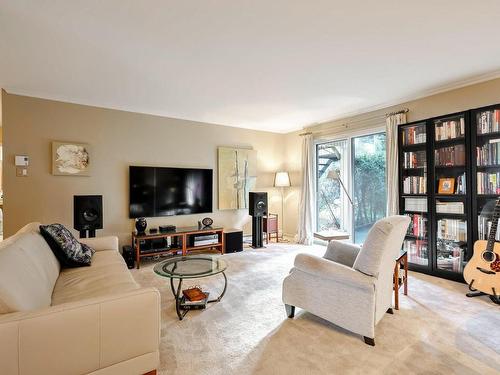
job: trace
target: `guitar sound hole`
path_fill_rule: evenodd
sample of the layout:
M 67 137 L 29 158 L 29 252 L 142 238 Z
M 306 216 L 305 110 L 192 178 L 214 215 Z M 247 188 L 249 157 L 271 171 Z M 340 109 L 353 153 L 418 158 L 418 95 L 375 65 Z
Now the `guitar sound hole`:
M 491 262 L 495 260 L 495 256 L 494 252 L 490 251 L 486 251 L 482 253 L 482 257 L 484 261 L 489 262 Z

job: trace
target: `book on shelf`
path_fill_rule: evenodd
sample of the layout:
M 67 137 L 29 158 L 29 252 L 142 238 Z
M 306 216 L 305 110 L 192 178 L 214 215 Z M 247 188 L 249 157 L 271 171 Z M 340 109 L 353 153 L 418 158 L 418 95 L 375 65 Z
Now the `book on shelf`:
M 477 165 L 481 166 L 500 165 L 500 139 L 493 139 L 488 142 L 481 147 L 476 147 L 476 153 Z
M 416 176 L 409 176 L 404 178 L 403 183 L 403 193 L 406 194 L 425 194 L 427 193 L 426 182 L 426 177 Z
M 405 152 L 403 158 L 404 156 L 403 164 L 404 168 L 419 168 L 426 167 L 426 152 L 424 151 L 419 151 L 415 152 Z
M 456 183 L 455 190 L 455 194 L 466 194 L 466 177 L 464 172 L 463 174 L 456 177 Z
M 424 265 L 428 265 L 428 249 L 426 240 L 403 240 L 403 250 L 407 252 L 409 262 L 415 264 Z
M 402 137 L 403 145 L 411 145 L 425 143 L 426 141 L 426 130 L 425 125 L 419 125 L 417 126 L 403 128 Z
M 459 118 L 461 119 L 456 120 L 444 121 L 436 122 L 435 127 L 435 140 L 439 141 L 452 139 L 459 138 L 463 138 L 465 135 L 465 122 L 463 117 Z
M 427 204 L 427 198 L 407 198 L 409 197 L 405 198 L 405 209 L 406 211 L 427 212 L 428 209 Z
M 439 219 L 437 225 L 437 238 L 446 240 L 455 241 L 465 242 L 467 239 L 467 225 L 465 221 L 457 219 Z
M 491 173 L 483 172 L 477 172 L 477 194 L 500 194 L 500 172 Z
M 423 215 L 417 214 L 410 214 L 406 215 L 409 216 L 411 220 L 410 221 L 409 227 L 406 234 L 411 235 L 417 237 L 422 238 L 426 237 L 427 233 L 427 220 Z
M 465 166 L 465 145 L 460 144 L 452 146 L 440 148 L 435 150 L 435 162 L 436 166 Z
M 436 201 L 436 213 L 443 213 L 460 214 L 464 214 L 464 204 L 465 203 L 461 202 Z
M 485 134 L 492 133 L 500 131 L 500 109 L 496 109 L 494 110 L 484 111 L 477 113 L 477 130 L 478 134 Z
M 492 221 L 491 217 L 487 217 L 483 216 L 479 215 L 481 216 L 478 216 L 478 239 L 481 240 L 487 240 L 491 229 Z M 497 231 L 495 240 L 500 242 L 500 231 Z

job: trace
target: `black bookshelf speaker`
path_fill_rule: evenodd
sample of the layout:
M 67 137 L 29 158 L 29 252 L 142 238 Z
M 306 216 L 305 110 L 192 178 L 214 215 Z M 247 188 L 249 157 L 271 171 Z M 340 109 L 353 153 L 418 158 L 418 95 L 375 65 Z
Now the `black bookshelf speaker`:
M 230 253 L 239 252 L 243 251 L 243 231 L 236 229 L 230 229 L 224 231 L 225 253 Z
M 95 236 L 95 229 L 103 229 L 103 218 L 102 199 L 102 195 L 81 195 L 77 196 L 74 196 L 74 229 L 80 231 L 80 237 L 86 237 L 86 232 L 89 231 L 89 236 L 91 237 Z
M 254 217 L 261 217 L 266 215 L 267 213 L 268 199 L 267 192 L 249 192 L 249 214 Z

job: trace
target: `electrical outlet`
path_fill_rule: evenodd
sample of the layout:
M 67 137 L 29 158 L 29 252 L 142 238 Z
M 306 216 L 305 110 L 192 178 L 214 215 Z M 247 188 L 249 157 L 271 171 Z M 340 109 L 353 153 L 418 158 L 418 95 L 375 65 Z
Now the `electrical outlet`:
M 28 175 L 28 169 L 26 168 L 21 167 L 17 167 L 16 170 L 16 176 L 19 177 L 27 177 Z

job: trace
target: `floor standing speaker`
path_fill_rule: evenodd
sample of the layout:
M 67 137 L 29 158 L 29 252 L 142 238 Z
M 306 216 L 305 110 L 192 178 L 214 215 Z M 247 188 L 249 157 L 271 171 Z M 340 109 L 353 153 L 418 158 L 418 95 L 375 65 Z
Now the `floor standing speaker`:
M 126 263 L 128 268 L 130 269 L 134 268 L 135 264 L 135 253 L 131 245 L 126 245 L 122 247 L 122 255 Z
M 267 213 L 268 206 L 267 192 L 249 192 L 249 213 L 252 217 L 252 248 L 263 248 L 263 218 Z
M 81 196 L 74 196 L 74 228 L 80 232 L 80 237 L 83 238 L 87 237 L 87 230 L 89 237 L 95 237 L 95 230 L 103 228 L 103 220 L 102 199 L 101 195 L 83 195 Z
M 243 231 L 238 229 L 229 229 L 224 231 L 225 253 L 230 253 L 243 251 Z

